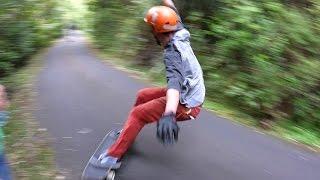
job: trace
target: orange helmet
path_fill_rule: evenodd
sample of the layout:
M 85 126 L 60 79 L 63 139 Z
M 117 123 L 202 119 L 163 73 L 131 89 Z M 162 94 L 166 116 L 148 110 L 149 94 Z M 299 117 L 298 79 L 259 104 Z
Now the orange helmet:
M 178 28 L 178 24 L 179 26 L 180 19 L 176 12 L 172 9 L 166 6 L 156 6 L 149 9 L 144 19 L 145 22 L 152 26 L 153 26 L 154 30 L 159 33 L 163 33 L 167 32 L 176 31 Z

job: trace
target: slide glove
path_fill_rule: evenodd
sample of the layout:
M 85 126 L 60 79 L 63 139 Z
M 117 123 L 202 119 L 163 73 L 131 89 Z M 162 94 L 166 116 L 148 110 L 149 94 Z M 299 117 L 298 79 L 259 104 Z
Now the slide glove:
M 166 146 L 168 145 L 172 145 L 176 142 L 178 141 L 179 126 L 178 125 L 176 121 L 175 114 L 173 113 L 169 113 L 171 114 L 163 115 L 157 123 L 157 137 L 160 142 L 164 145 Z

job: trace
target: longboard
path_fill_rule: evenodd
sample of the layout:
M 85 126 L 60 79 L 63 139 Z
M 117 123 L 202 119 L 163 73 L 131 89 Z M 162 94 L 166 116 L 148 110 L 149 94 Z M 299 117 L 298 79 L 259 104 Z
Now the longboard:
M 103 180 L 105 179 L 110 180 L 114 180 L 115 176 L 115 170 L 119 168 L 121 164 L 122 163 L 119 163 L 115 166 L 111 168 L 108 169 L 98 168 L 93 165 L 92 162 L 97 160 L 101 154 L 113 144 L 116 140 L 121 132 L 121 131 L 110 130 L 107 134 L 103 139 L 94 153 L 91 157 L 83 171 L 81 179 L 84 180 Z

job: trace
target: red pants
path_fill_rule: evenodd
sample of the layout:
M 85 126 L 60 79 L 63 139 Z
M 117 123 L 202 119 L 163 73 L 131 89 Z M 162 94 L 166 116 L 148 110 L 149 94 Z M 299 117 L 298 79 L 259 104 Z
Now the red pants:
M 123 128 L 122 132 L 116 142 L 112 145 L 108 151 L 108 155 L 119 158 L 121 158 L 134 141 L 136 137 L 144 126 L 146 124 L 158 121 L 161 117 L 165 110 L 166 104 L 166 94 L 167 88 L 146 88 L 139 91 L 137 95 L 136 103 L 131 111 L 127 120 Z M 181 121 L 190 120 L 193 116 L 195 119 L 200 112 L 200 107 L 196 107 L 190 109 L 179 103 L 177 110 L 176 117 L 177 121 Z

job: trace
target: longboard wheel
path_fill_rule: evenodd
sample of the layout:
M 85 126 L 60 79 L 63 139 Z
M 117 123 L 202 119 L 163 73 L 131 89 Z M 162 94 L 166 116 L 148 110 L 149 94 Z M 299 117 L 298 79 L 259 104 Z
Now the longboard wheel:
M 114 170 L 110 170 L 107 172 L 107 176 L 106 180 L 114 180 L 115 176 L 115 171 Z

